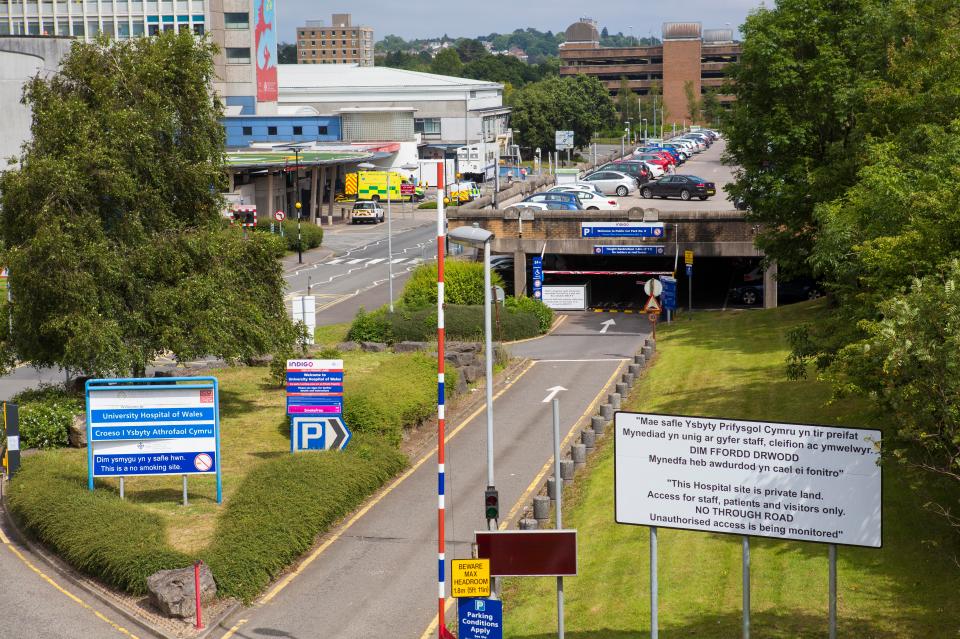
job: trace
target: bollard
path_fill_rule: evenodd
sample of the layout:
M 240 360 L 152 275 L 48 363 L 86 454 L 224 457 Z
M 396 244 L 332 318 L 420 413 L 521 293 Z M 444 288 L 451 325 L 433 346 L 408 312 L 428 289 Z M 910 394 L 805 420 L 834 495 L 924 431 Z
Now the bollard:
M 625 397 L 627 394 L 628 387 L 626 383 L 617 383 L 615 388 L 617 393 L 622 397 Z
M 201 610 L 200 576 L 200 567 L 201 563 L 198 559 L 194 564 L 195 588 L 196 622 L 196 629 L 200 630 L 204 628 L 202 621 Z
M 613 410 L 619 410 L 621 407 L 621 398 L 620 394 L 616 393 L 611 393 L 609 396 L 609 404 L 612 406 Z
M 654 338 L 646 338 L 645 341 L 645 347 L 650 347 L 651 351 L 655 351 L 656 349 L 656 340 L 652 339 Z
M 613 419 L 613 412 L 614 410 L 611 404 L 602 404 L 600 407 L 600 415 L 605 421 L 609 421 Z
M 545 522 L 549 520 L 550 516 L 550 498 L 546 496 L 538 496 L 534 496 L 533 505 L 534 519 L 540 522 Z
M 556 494 L 555 477 L 551 476 L 547 478 L 547 492 L 549 500 L 556 500 Z
M 523 518 L 519 522 L 519 530 L 536 530 L 538 527 L 538 523 L 536 519 Z
M 633 360 L 634 364 L 638 365 L 642 368 L 645 364 L 645 357 L 642 353 L 642 349 L 634 356 Z
M 575 471 L 574 461 L 571 459 L 561 460 L 560 468 L 561 472 L 561 479 L 565 482 L 569 482 L 573 480 Z
M 628 386 L 632 388 L 636 378 L 635 374 L 631 372 L 623 373 L 623 380 Z
M 643 353 L 644 357 L 648 360 L 652 359 L 653 355 L 653 348 L 650 346 L 644 346 L 643 349 Z
M 571 453 L 572 459 L 576 468 L 582 468 L 586 463 L 586 447 L 581 443 L 579 444 L 573 444 L 571 448 Z
M 639 364 L 631 364 L 628 369 L 630 374 L 632 374 L 636 378 L 640 375 L 644 366 L 644 362 Z
M 606 422 L 602 416 L 596 415 L 591 418 L 591 427 L 597 437 L 603 436 L 605 430 L 605 426 Z
M 595 447 L 596 441 L 596 434 L 594 430 L 589 428 L 582 431 L 581 436 L 581 441 L 583 445 L 584 445 L 588 452 L 592 451 Z

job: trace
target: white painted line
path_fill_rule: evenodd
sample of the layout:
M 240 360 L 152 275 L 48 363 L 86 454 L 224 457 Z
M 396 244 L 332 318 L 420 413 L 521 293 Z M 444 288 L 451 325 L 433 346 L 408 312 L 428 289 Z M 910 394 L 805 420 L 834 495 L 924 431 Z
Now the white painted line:
M 368 258 L 354 258 L 345 263 L 351 265 L 357 264 L 363 262 L 363 261 Z
M 331 260 L 327 262 L 324 263 L 326 264 L 339 264 L 344 261 L 345 258 L 336 258 L 338 259 Z
M 369 266 L 370 265 L 376 264 L 382 262 L 383 262 L 387 259 L 385 258 L 375 258 L 377 259 L 372 259 L 367 262 Z
M 396 258 L 391 261 L 395 264 L 403 262 L 408 258 Z

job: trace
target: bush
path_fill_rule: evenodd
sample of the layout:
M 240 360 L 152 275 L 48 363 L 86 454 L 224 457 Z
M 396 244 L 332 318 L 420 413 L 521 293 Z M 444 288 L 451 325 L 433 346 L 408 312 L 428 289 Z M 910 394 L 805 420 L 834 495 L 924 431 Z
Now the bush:
M 317 535 L 355 508 L 380 486 L 406 466 L 407 460 L 403 454 L 382 442 L 360 435 L 344 451 L 287 455 L 265 462 L 250 473 L 227 504 L 219 520 L 212 545 L 201 554 L 213 571 L 220 595 L 237 597 L 248 604 L 278 575 L 313 545 Z
M 308 221 L 303 221 L 300 226 L 300 230 L 303 243 L 303 250 L 306 250 L 318 247 L 322 244 L 323 236 L 323 229 L 315 224 Z M 282 223 L 284 228 L 284 240 L 286 244 L 286 250 L 291 251 L 297 251 L 297 236 L 298 230 L 296 221 L 287 220 Z M 260 221 L 256 227 L 254 227 L 256 231 L 270 233 L 270 221 L 266 222 Z M 274 235 L 279 239 L 279 232 Z M 273 225 L 278 225 L 275 221 Z
M 506 308 L 518 311 L 532 313 L 537 317 L 539 329 L 541 334 L 546 333 L 551 327 L 553 322 L 554 314 L 553 310 L 540 300 L 528 297 L 508 297 L 505 301 Z
M 482 263 L 459 260 L 450 260 L 445 263 L 445 303 L 452 305 L 472 305 L 483 304 L 484 294 L 484 276 Z M 420 308 L 437 304 L 437 264 L 424 264 L 414 270 L 403 291 L 401 301 L 410 308 Z M 491 281 L 493 285 L 503 286 L 503 280 L 499 273 L 493 272 Z
M 347 340 L 358 342 L 376 342 L 393 343 L 393 338 L 390 322 L 386 306 L 369 313 L 368 314 L 362 306 L 358 311 L 347 335 Z
M 434 199 L 428 200 L 423 202 L 418 205 L 418 209 L 433 210 L 437 209 L 437 201 Z
M 373 373 L 362 376 L 345 376 L 344 419 L 355 432 L 381 435 L 392 443 L 400 443 L 404 427 L 411 427 L 431 417 L 435 413 L 437 400 L 436 381 L 436 360 L 421 352 L 407 355 L 399 355 L 384 361 Z M 451 369 L 446 376 L 445 392 L 449 397 L 457 382 L 456 371 Z
M 31 389 L 18 394 L 11 400 L 19 405 L 21 447 L 26 448 L 48 449 L 68 446 L 68 431 L 74 416 L 84 412 L 84 399 L 70 394 L 61 386 L 45 386 L 38 389 Z
M 136 595 L 146 593 L 146 578 L 158 570 L 185 567 L 191 563 L 191 558 L 168 547 L 164 518 L 130 502 L 122 501 L 110 490 L 87 491 L 86 457 L 70 451 L 48 451 L 24 459 L 21 470 L 11 483 L 8 500 L 11 513 L 28 532 L 78 570 L 99 579 L 108 585 Z
M 436 310 L 432 307 L 413 309 L 402 306 L 397 308 L 393 315 L 385 314 L 385 321 L 390 322 L 389 335 L 391 342 L 412 341 L 432 341 L 436 334 Z M 446 335 L 450 340 L 479 341 L 484 338 L 483 306 L 477 305 L 464 306 L 454 305 L 446 305 L 445 310 Z M 494 339 L 501 341 L 513 341 L 541 335 L 540 320 L 537 314 L 529 310 L 519 310 L 501 307 L 498 321 L 494 310 Z

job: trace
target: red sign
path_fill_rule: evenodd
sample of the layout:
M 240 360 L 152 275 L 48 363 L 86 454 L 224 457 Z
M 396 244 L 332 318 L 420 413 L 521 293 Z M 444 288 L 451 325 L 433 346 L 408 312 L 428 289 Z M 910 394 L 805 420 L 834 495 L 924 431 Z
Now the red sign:
M 277 43 L 275 25 L 275 11 L 274 0 L 254 0 L 254 10 L 256 15 L 255 28 L 255 49 L 257 102 L 275 102 L 278 98 L 277 60 Z
M 478 557 L 490 559 L 490 576 L 577 576 L 577 530 L 545 530 L 541 531 L 476 531 L 476 540 L 478 548 Z
M 278 221 L 283 221 L 285 218 L 285 212 L 281 210 L 279 210 L 274 213 L 274 218 Z
M 402 196 L 407 196 L 414 195 L 415 191 L 414 185 L 409 183 L 401 183 L 400 188 L 400 192 Z

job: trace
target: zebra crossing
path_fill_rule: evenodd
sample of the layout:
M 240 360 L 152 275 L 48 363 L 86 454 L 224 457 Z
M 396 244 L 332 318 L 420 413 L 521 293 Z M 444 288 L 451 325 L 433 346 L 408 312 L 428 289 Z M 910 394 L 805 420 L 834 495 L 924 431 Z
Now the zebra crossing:
M 341 257 L 323 262 L 319 265 L 345 265 L 354 266 L 363 265 L 364 267 L 379 264 L 386 264 L 388 258 L 361 258 Z M 392 260 L 393 264 L 415 265 L 425 261 L 419 257 L 399 257 Z

